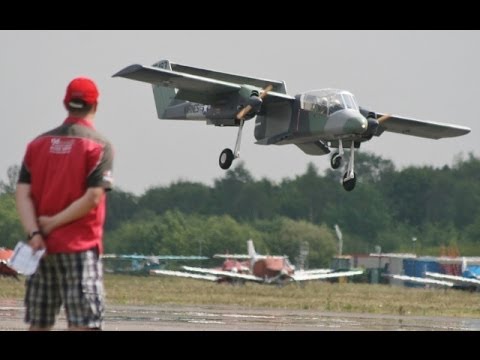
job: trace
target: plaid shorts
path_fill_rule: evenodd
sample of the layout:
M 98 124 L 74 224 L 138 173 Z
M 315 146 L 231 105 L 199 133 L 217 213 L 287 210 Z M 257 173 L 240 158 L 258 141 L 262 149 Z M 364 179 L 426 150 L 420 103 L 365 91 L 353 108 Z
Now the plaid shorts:
M 102 329 L 104 314 L 104 296 L 102 263 L 96 250 L 89 250 L 84 252 L 68 254 L 51 254 L 44 257 L 41 261 L 36 273 L 26 279 L 26 287 L 25 304 L 26 308 L 25 321 L 32 326 L 44 328 L 53 326 L 63 303 L 65 308 L 68 325 L 72 326 Z

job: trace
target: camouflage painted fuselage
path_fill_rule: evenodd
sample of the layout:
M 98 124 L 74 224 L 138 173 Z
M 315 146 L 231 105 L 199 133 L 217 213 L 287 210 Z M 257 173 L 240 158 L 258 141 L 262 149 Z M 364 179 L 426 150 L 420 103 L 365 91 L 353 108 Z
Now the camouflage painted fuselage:
M 350 109 L 341 109 L 330 114 L 315 110 L 305 110 L 300 107 L 299 94 L 292 103 L 269 104 L 263 113 L 257 115 L 254 134 L 258 144 L 268 145 L 273 144 L 281 145 L 288 144 L 295 144 L 308 154 L 313 155 L 321 155 L 329 153 L 327 142 L 333 147 L 337 147 L 340 138 L 347 147 L 353 140 L 358 148 L 360 142 L 368 140 L 364 135 L 367 129 L 367 121 L 358 110 Z

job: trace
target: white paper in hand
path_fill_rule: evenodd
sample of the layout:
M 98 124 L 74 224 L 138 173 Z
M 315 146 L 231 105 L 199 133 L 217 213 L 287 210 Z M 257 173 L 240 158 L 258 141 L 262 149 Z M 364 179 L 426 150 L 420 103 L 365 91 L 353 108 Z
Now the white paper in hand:
M 33 249 L 27 244 L 23 242 L 18 242 L 14 249 L 14 253 L 10 259 L 8 265 L 20 273 L 28 276 L 33 274 L 36 270 L 39 264 L 39 262 L 45 252 L 45 249 L 39 250 L 34 253 Z

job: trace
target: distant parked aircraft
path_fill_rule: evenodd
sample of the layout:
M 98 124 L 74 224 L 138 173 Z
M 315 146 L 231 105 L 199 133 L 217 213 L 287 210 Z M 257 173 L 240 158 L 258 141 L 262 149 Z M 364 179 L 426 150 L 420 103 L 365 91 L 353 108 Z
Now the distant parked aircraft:
M 240 254 L 242 255 L 215 255 L 215 257 L 226 259 L 221 268 L 211 269 L 185 266 L 183 267 L 186 272 L 161 270 L 151 270 L 152 274 L 184 277 L 200 279 L 219 282 L 226 281 L 250 281 L 267 284 L 275 284 L 284 283 L 290 281 L 301 281 L 327 279 L 333 278 L 354 276 L 362 274 L 364 270 L 359 270 L 336 272 L 330 269 L 318 269 L 295 271 L 295 267 L 290 262 L 286 256 L 274 256 L 260 255 L 256 253 L 252 240 L 248 240 L 247 244 L 248 248 L 248 255 Z M 247 259 L 244 261 L 237 261 L 240 259 Z
M 0 248 L 0 276 L 10 276 L 14 277 L 18 279 L 18 275 L 17 271 L 12 268 L 8 265 L 8 261 L 11 257 L 13 254 L 13 250 L 2 248 Z
M 105 271 L 112 272 L 127 272 L 148 271 L 154 268 L 158 268 L 162 262 L 172 261 L 205 260 L 209 258 L 204 256 L 158 255 L 148 255 L 126 254 L 121 255 L 113 254 L 105 254 L 101 257 L 109 263 Z

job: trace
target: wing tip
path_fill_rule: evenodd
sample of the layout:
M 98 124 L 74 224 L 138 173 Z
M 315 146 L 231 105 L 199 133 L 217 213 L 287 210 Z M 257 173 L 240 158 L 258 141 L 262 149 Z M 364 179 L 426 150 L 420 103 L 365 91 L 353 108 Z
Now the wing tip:
M 111 76 L 114 77 L 125 77 L 130 74 L 135 72 L 143 68 L 143 66 L 139 64 L 132 64 L 134 65 L 130 65 L 124 68 L 113 75 Z

